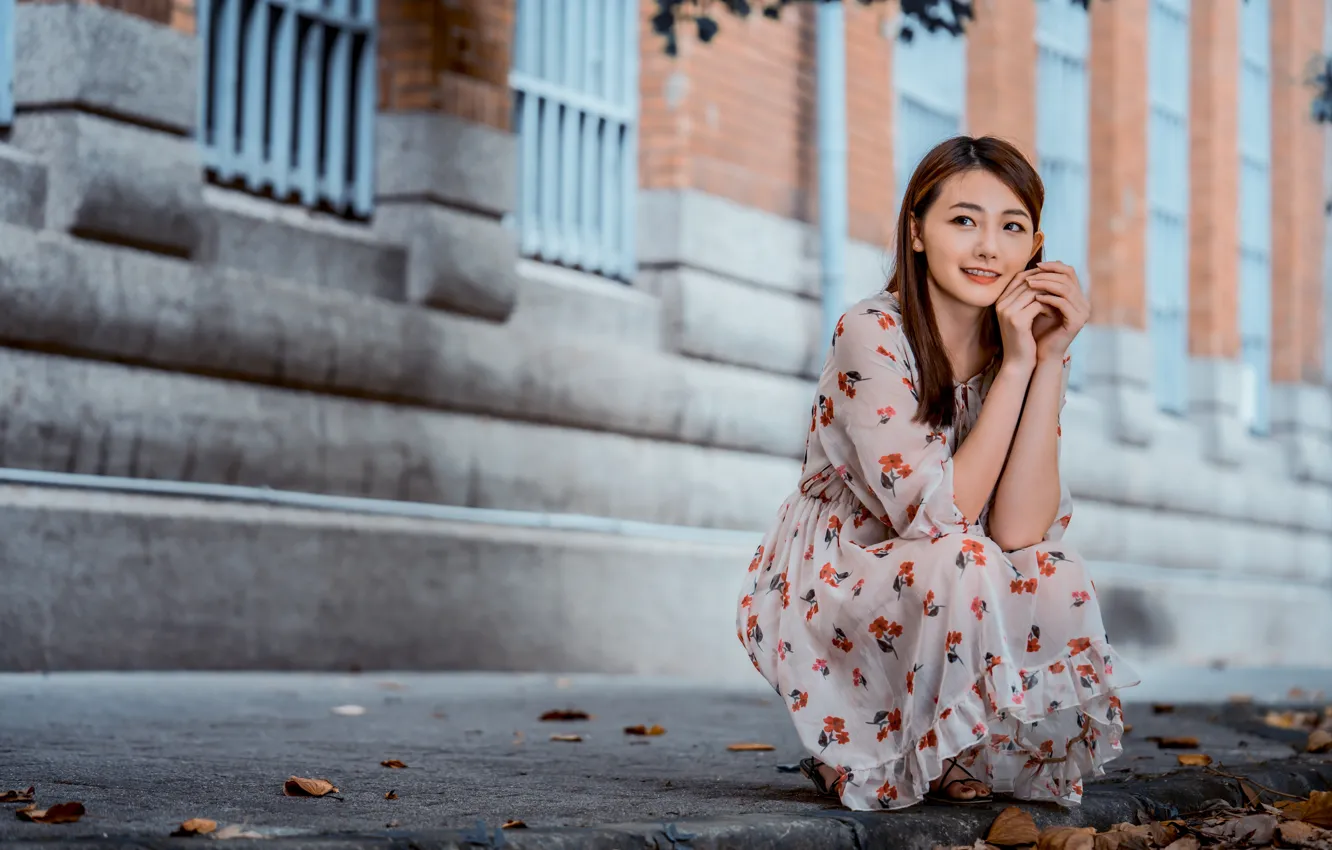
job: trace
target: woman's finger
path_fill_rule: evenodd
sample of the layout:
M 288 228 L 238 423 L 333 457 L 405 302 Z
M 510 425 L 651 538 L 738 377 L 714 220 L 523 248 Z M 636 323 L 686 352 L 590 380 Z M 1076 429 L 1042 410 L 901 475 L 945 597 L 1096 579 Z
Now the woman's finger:
M 1036 291 L 1027 286 L 1023 285 L 1007 296 L 1003 304 L 996 304 L 996 310 L 1001 316 L 1010 315 L 1023 308 L 1034 300 Z
M 1046 304 L 1060 312 L 1066 323 L 1079 325 L 1085 322 L 1085 316 L 1076 306 L 1067 299 L 1051 293 L 1037 292 L 1034 296 L 1038 303 Z
M 1014 275 L 1014 276 L 1006 286 L 1000 297 L 999 301 L 1001 301 L 1020 287 L 1030 275 L 1034 274 L 1037 271 L 1033 269 L 1025 269 Z
M 1069 297 L 1076 288 L 1076 284 L 1066 276 L 1047 273 L 1040 273 L 1027 279 L 1028 285 L 1038 289 L 1045 289 Z

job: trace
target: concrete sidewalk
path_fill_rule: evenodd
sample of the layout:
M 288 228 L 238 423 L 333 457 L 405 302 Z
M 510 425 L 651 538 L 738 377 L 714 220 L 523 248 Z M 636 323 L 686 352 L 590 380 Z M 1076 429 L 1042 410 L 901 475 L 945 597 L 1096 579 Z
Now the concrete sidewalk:
M 884 846 L 928 848 L 937 843 L 970 844 L 1006 803 L 968 808 L 925 806 L 898 813 L 852 813 L 816 797 L 802 775 L 783 771 L 802 755 L 781 701 L 769 690 L 646 678 L 509 674 L 104 674 L 0 674 L 0 791 L 36 786 L 37 806 L 80 800 L 88 812 L 78 824 L 34 825 L 0 811 L 0 842 L 15 846 L 188 846 L 201 840 L 167 838 L 182 821 L 197 817 L 242 824 L 286 847 L 497 846 L 495 827 L 517 818 L 531 827 L 499 834 L 510 847 L 810 847 Z M 1174 754 L 1144 740 L 1153 735 L 1193 735 L 1221 770 L 1291 794 L 1332 786 L 1332 758 L 1295 755 L 1304 735 L 1265 727 L 1256 706 L 1232 704 L 1179 705 L 1174 713 L 1159 714 L 1129 700 L 1127 750 L 1106 778 L 1092 784 L 1080 810 L 1030 805 L 1039 823 L 1108 825 L 1144 812 L 1188 811 L 1215 797 L 1239 800 L 1237 781 L 1195 768 L 1179 768 Z M 329 779 L 341 793 L 320 799 L 284 797 L 282 783 L 291 775 Z M 571 708 L 590 712 L 587 722 L 541 722 L 542 712 Z M 624 726 L 662 724 L 667 734 L 645 739 L 624 734 Z M 753 741 L 773 744 L 771 752 L 728 752 L 727 744 Z M 579 743 L 551 742 L 551 734 L 581 734 Z M 350 704 L 366 709 L 350 717 L 332 710 Z M 381 767 L 390 758 L 407 763 L 406 770 Z

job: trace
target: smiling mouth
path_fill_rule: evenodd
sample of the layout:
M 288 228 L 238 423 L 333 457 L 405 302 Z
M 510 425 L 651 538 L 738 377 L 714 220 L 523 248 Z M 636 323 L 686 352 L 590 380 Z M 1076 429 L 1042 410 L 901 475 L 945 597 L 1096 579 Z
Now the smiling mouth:
M 961 270 L 969 279 L 976 283 L 983 285 L 987 285 L 992 284 L 998 281 L 1000 277 L 999 273 L 991 270 L 979 268 L 965 268 Z

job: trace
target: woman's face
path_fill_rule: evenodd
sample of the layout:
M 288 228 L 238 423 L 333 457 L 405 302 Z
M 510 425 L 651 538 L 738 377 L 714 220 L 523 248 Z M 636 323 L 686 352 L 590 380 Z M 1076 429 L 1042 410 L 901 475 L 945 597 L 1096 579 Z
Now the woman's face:
M 977 308 L 987 308 L 995 303 L 1015 274 L 1023 270 L 1039 248 L 1044 236 L 1035 232 L 1030 215 L 1016 194 L 1002 181 L 986 170 L 976 169 L 955 175 L 945 181 L 935 202 L 921 221 L 912 220 L 912 248 L 926 255 L 932 298 L 945 297 Z

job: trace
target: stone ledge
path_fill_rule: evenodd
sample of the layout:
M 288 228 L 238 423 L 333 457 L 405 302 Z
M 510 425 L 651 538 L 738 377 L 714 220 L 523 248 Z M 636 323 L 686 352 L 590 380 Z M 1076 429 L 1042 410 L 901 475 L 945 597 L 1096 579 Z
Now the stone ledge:
M 0 143 L 0 222 L 39 230 L 44 226 L 47 200 L 47 167 L 38 158 L 11 145 Z
M 185 33 L 95 4 L 62 2 L 58 3 L 20 3 L 16 10 L 16 55 L 14 86 L 16 102 L 21 108 L 34 109 L 51 106 L 81 108 L 185 135 L 193 133 L 197 119 L 199 50 L 196 39 Z
M 498 218 L 514 209 L 517 188 L 516 157 L 516 139 L 514 135 L 438 112 L 384 113 L 377 116 L 377 196 L 388 199 L 412 199 L 452 205 Z
M 619 344 L 654 350 L 661 350 L 661 305 L 658 299 L 634 288 L 606 278 L 533 260 L 520 260 L 517 267 L 519 287 L 515 308 L 507 326 L 514 331 L 521 329 L 543 336 L 578 337 L 585 340 L 602 336 Z

